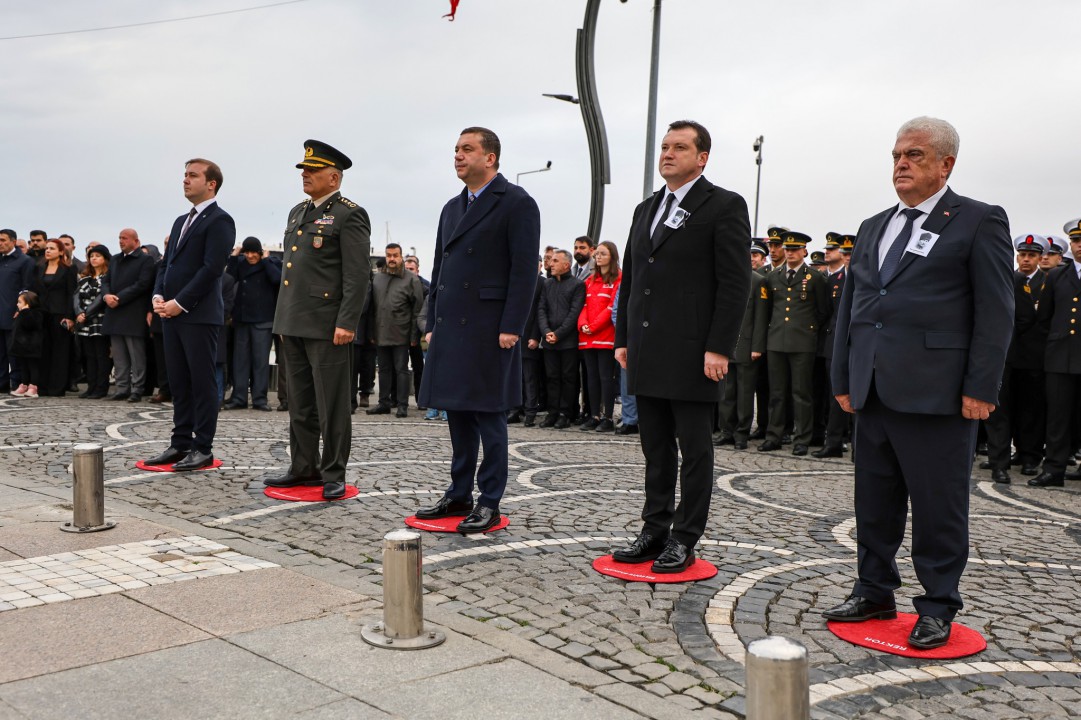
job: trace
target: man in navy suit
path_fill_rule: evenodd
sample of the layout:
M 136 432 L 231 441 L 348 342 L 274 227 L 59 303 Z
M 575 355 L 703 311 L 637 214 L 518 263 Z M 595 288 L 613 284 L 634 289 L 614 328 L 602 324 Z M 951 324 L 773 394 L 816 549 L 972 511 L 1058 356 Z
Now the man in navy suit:
M 710 183 L 703 174 L 711 148 L 711 138 L 706 128 L 694 121 L 673 122 L 661 142 L 659 172 L 667 185 L 636 207 L 625 251 L 614 357 L 626 369 L 628 392 L 636 396 L 642 449 L 646 460 L 643 529 L 633 543 L 612 553 L 615 562 L 636 563 L 652 560 L 653 573 L 679 573 L 694 564 L 694 548 L 705 529 L 713 485 L 714 454 L 712 442 L 713 419 L 746 312 L 750 287 L 747 253 L 751 238 L 746 202 L 740 195 Z M 677 481 L 680 491 L 679 505 L 675 503 Z
M 166 252 L 159 266 L 153 297 L 153 311 L 162 318 L 167 367 L 174 404 L 174 425 L 169 449 L 146 463 L 155 465 L 172 463 L 172 470 L 188 471 L 210 466 L 213 462 L 212 448 L 219 406 L 215 374 L 219 329 L 224 323 L 224 308 L 222 296 L 222 276 L 236 236 L 234 220 L 217 204 L 216 195 L 223 182 L 221 169 L 211 161 L 198 158 L 186 162 L 183 183 L 184 194 L 193 207 L 174 222 Z
M 946 184 L 955 164 L 960 139 L 955 129 L 945 121 L 921 116 L 901 126 L 893 152 L 893 181 L 900 203 L 865 221 L 860 227 L 838 313 L 831 378 L 833 391 L 842 409 L 855 413 L 855 504 L 859 576 L 847 601 L 822 613 L 828 620 L 852 622 L 897 616 L 893 592 L 902 584 L 894 557 L 903 539 L 909 499 L 913 518 L 911 552 L 916 574 L 925 592 L 913 600 L 919 616 L 908 643 L 923 650 L 947 643 L 953 618 L 963 605 L 958 585 L 967 561 L 969 488 L 978 422 L 994 411 L 1014 318 L 1013 254 L 1006 214 L 1001 208 L 956 195 Z
M 421 385 L 419 405 L 446 410 L 452 443 L 451 483 L 443 498 L 434 506 L 417 511 L 418 519 L 468 515 L 457 527 L 458 532 L 484 532 L 500 522 L 499 505 L 508 476 L 507 411 L 521 405 L 522 387 L 521 339 L 536 288 L 535 259 L 539 249 L 540 223 L 538 206 L 528 194 L 498 173 L 501 144 L 494 131 L 472 126 L 463 130 L 455 148 L 454 163 L 457 174 L 466 187 L 446 204 L 440 216 L 426 322 L 428 354 Z M 484 459 L 477 471 L 479 445 L 484 447 Z M 473 497 L 474 481 L 481 492 L 475 507 Z

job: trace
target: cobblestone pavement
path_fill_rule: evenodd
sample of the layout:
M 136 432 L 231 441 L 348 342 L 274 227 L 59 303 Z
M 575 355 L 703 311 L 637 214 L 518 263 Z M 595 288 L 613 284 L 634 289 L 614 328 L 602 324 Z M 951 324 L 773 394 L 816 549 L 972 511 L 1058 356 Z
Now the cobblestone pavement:
M 506 530 L 480 538 L 438 533 L 424 535 L 426 606 L 459 613 L 530 641 L 664 699 L 677 717 L 741 717 L 743 713 L 743 647 L 765 635 L 787 635 L 809 648 L 813 718 L 1081 718 L 1081 613 L 1077 608 L 1081 556 L 1077 482 L 1056 490 L 991 484 L 986 472 L 975 471 L 972 489 L 972 557 L 961 588 L 967 605 L 957 620 L 984 633 L 989 648 L 977 656 L 949 662 L 908 659 L 850 645 L 829 634 L 818 612 L 847 596 L 854 570 L 851 466 L 847 459 L 815 461 L 778 453 L 720 450 L 710 522 L 699 553 L 719 568 L 717 577 L 689 586 L 631 583 L 595 574 L 590 563 L 638 531 L 643 461 L 636 438 L 511 426 L 511 477 L 502 509 L 512 522 Z M 135 461 L 164 449 L 170 426 L 170 407 L 45 398 L 0 400 L 6 443 L 0 450 L 0 472 L 62 486 L 69 484 L 70 444 L 94 440 L 105 445 L 106 496 L 239 536 L 355 578 L 380 583 L 381 537 L 418 508 L 440 496 L 447 483 L 450 449 L 446 423 L 424 421 L 414 408 L 406 420 L 355 416 L 349 480 L 360 488 L 359 498 L 337 503 L 284 503 L 263 496 L 261 478 L 287 466 L 285 414 L 235 411 L 220 414 L 215 454 L 225 462 L 220 470 L 192 474 L 146 473 L 134 469 Z M 899 563 L 906 582 L 897 599 L 904 610 L 919 588 L 907 559 Z

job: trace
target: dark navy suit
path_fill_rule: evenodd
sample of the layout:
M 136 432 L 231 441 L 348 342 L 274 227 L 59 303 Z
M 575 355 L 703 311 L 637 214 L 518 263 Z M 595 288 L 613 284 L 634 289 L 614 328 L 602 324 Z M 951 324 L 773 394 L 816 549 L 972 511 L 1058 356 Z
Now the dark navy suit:
M 168 374 L 174 405 L 174 426 L 170 445 L 180 451 L 194 449 L 204 453 L 211 453 L 218 412 L 218 396 L 215 375 L 219 329 L 224 323 L 224 308 L 222 296 L 222 275 L 235 240 L 235 223 L 215 201 L 195 217 L 185 235 L 180 237 L 188 215 L 182 215 L 174 222 L 166 251 L 158 270 L 154 293 L 165 301 L 174 300 L 186 311 L 162 321 Z
M 540 239 L 540 217 L 536 203 L 524 190 L 497 174 L 467 210 L 467 188 L 447 203 L 440 216 L 427 315 L 427 332 L 432 332 L 418 404 L 447 411 L 453 450 L 450 487 L 445 494 L 455 500 L 471 500 L 475 474 L 480 492 L 479 505 L 497 509 L 507 481 L 507 434 L 506 411 L 519 406 L 522 398 L 521 346 L 526 340 L 524 333 L 536 286 L 536 261 Z M 501 349 L 498 338 L 501 333 L 518 335 L 521 340 L 510 349 Z M 484 459 L 477 473 L 478 447 L 483 444 Z
M 879 272 L 879 248 L 885 228 L 897 210 L 895 206 L 865 221 L 860 227 L 838 313 L 831 378 L 835 395 L 849 395 L 856 414 L 855 461 L 855 500 L 858 552 L 858 580 L 852 593 L 880 603 L 890 602 L 900 582 L 895 556 L 903 538 L 909 498 L 912 506 L 912 561 L 925 593 L 914 600 L 917 613 L 949 621 L 963 605 L 957 585 L 967 562 L 969 488 L 977 422 L 962 417 L 962 395 L 995 404 L 1014 319 L 1012 251 L 1007 218 L 1003 209 L 956 195 L 949 188 L 923 222 L 922 231 L 940 235 L 925 257 L 906 252 L 891 279 L 883 284 Z

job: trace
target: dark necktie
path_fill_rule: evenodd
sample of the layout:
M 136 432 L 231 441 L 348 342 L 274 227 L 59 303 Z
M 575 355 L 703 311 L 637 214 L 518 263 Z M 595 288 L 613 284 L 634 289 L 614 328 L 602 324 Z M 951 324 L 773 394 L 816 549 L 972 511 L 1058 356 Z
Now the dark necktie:
M 467 199 L 467 210 L 469 209 L 476 199 L 476 195 L 474 193 L 470 192 Z
M 795 274 L 795 270 L 789 269 L 787 271 L 787 283 L 790 285 L 792 282 Z
M 190 212 L 187 220 L 177 241 L 177 249 L 178 249 L 189 230 L 197 213 L 196 209 L 194 206 Z
M 651 242 L 654 248 L 657 245 L 660 235 L 663 230 L 665 221 L 667 220 L 671 212 L 675 199 L 674 193 L 669 193 L 667 198 L 660 218 L 651 235 Z
M 889 248 L 880 268 L 880 280 L 883 285 L 890 281 L 897 269 L 903 256 L 912 232 L 915 219 L 922 215 L 922 211 L 912 208 L 908 208 L 902 211 L 906 218 L 905 224 Z

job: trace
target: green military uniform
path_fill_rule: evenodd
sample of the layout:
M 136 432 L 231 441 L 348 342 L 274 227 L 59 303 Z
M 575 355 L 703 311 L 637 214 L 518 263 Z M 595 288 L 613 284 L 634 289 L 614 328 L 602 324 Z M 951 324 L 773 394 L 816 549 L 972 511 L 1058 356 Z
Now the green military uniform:
M 343 483 L 351 444 L 350 374 L 353 349 L 352 342 L 334 345 L 335 329 L 356 331 L 370 283 L 370 221 L 365 210 L 336 191 L 317 205 L 307 201 L 296 205 L 288 214 L 284 242 L 283 269 L 273 328 L 274 333 L 282 335 L 289 396 L 291 463 L 288 476 L 311 481 L 321 477 L 326 489 L 333 483 Z M 306 160 L 296 167 L 336 167 L 343 170 L 352 165 L 348 158 L 327 145 L 309 140 L 306 144 Z M 323 438 L 323 453 L 319 457 L 319 438 Z
M 751 275 L 751 286 L 739 338 L 731 358 L 723 396 L 720 406 L 720 415 L 723 434 L 731 436 L 737 448 L 745 448 L 749 437 L 754 413 L 755 397 L 759 368 L 763 363 L 763 359 L 752 360 L 752 352 L 765 355 L 769 316 L 767 278 L 754 271 Z
M 759 449 L 770 450 L 779 449 L 784 429 L 785 414 L 783 410 L 786 400 L 791 398 L 794 419 L 793 454 L 806 454 L 811 438 L 813 419 L 812 393 L 814 359 L 820 330 L 829 316 L 830 306 L 827 284 L 822 274 L 803 264 L 789 276 L 787 264 L 768 275 L 766 286 L 770 311 L 770 320 L 767 341 L 770 394 L 770 417 L 766 441 Z M 785 232 L 785 248 L 805 248 L 809 238 L 802 233 Z

